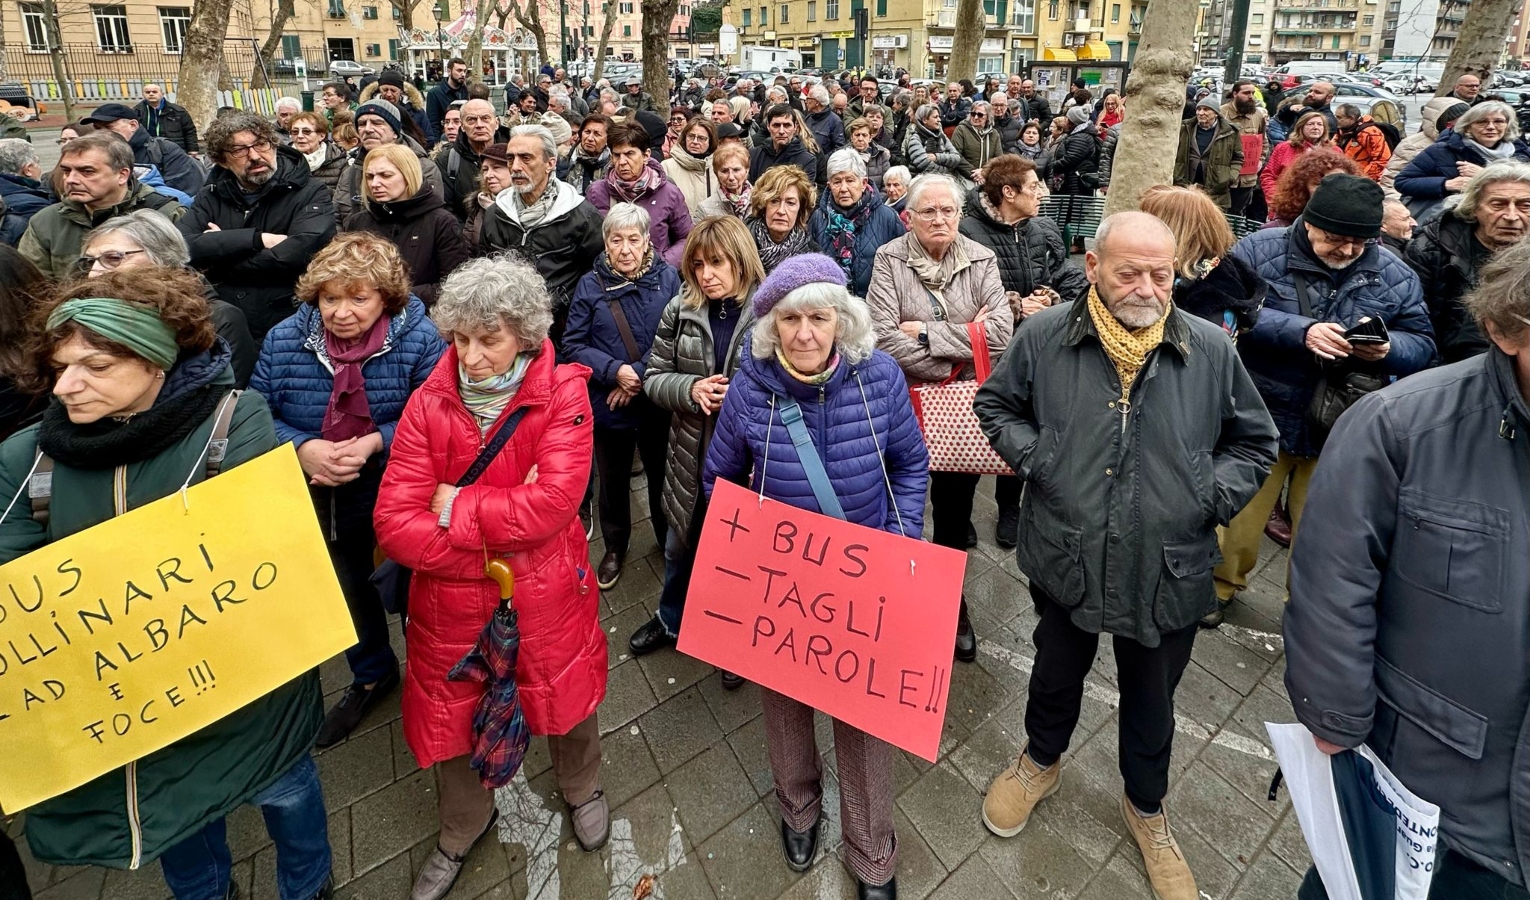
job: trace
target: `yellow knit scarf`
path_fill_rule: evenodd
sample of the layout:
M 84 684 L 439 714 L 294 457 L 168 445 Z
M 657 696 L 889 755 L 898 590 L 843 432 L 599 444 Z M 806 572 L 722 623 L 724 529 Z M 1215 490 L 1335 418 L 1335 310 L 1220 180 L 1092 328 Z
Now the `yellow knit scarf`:
M 1123 403 L 1129 399 L 1130 388 L 1152 349 L 1162 342 L 1169 309 L 1154 325 L 1131 332 L 1108 310 L 1092 285 L 1088 297 L 1088 308 L 1103 347 L 1120 377 Z

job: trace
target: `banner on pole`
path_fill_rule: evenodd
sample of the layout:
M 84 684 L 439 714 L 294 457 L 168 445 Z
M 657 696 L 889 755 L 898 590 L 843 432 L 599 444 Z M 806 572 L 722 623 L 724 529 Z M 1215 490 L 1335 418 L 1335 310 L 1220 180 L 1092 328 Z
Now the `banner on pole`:
M 949 688 L 957 617 L 966 556 L 963 552 L 849 523 L 758 496 L 738 485 L 718 480 L 708 508 L 690 584 L 678 646 L 681 651 L 798 700 L 928 760 L 936 760 Z
M 46 546 L 0 568 L 0 759 L 27 763 L 0 765 L 0 806 L 11 813 L 67 791 L 166 746 L 230 714 L 354 644 L 356 638 L 293 447 L 288 444 L 193 487 Z M 11 514 L 27 515 L 25 504 Z

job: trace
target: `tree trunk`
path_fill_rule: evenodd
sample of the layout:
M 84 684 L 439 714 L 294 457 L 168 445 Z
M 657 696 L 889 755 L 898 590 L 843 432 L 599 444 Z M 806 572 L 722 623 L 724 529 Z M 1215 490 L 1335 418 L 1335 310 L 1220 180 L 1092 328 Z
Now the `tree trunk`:
M 982 0 L 959 0 L 952 48 L 946 72 L 946 80 L 975 79 L 979 50 L 985 34 L 986 16 Z
M 482 65 L 483 59 L 482 54 L 484 29 L 486 25 L 486 16 L 477 15 L 477 7 L 473 6 L 475 13 L 473 20 L 473 28 L 464 52 L 464 58 L 468 68 L 467 74 L 468 84 L 475 84 L 482 81 L 483 70 Z
M 222 70 L 222 51 L 233 0 L 200 0 L 194 5 L 191 21 L 187 29 L 179 68 L 177 101 L 186 109 L 200 130 L 206 128 L 213 119 L 217 109 L 216 90 Z
M 536 40 L 538 57 L 541 64 L 547 64 L 551 59 L 548 52 L 547 37 L 546 30 L 542 23 L 540 10 L 541 4 L 540 0 L 530 0 L 529 4 L 530 12 L 528 16 L 521 18 L 522 23 L 530 30 Z M 534 85 L 536 81 L 536 73 L 527 72 L 528 83 Z
M 288 22 L 295 14 L 295 0 L 277 0 L 272 12 L 271 25 L 265 40 L 260 47 L 250 78 L 251 88 L 260 89 L 268 86 L 268 73 L 272 71 L 276 52 L 281 45 L 282 34 Z
M 678 8 L 678 0 L 642 0 L 641 42 L 642 56 L 642 90 L 654 98 L 664 111 L 661 115 L 667 119 L 668 104 L 671 95 L 669 67 L 669 29 Z
M 1509 32 L 1518 0 L 1471 0 L 1458 36 L 1440 79 L 1435 96 L 1442 96 L 1451 92 L 1460 76 L 1470 73 L 1480 75 L 1484 93 L 1488 91 L 1491 72 L 1500 64 L 1505 48 L 1505 37 Z
M 1183 0 L 1152 0 L 1145 14 L 1135 62 L 1125 88 L 1126 115 L 1118 140 L 1105 214 L 1138 208 L 1140 194 L 1150 186 L 1171 183 L 1181 127 L 1186 85 L 1194 66 L 1192 51 L 1195 19 L 1200 8 Z
M 413 17 L 414 10 L 420 0 L 390 0 L 391 6 L 399 11 L 400 17 L 398 21 L 400 26 L 408 32 L 414 28 Z
M 6 49 L 2 40 L 0 43 L 0 83 L 8 79 L 8 70 L 6 56 Z M 5 31 L 4 4 L 0 2 L 0 35 L 4 35 Z
M 69 70 L 67 55 L 64 51 L 59 21 L 59 14 L 55 0 L 42 0 L 42 6 L 45 22 L 45 31 L 49 47 L 52 68 L 55 80 L 59 84 L 60 96 L 64 106 L 66 120 L 72 122 L 76 119 L 74 89 L 72 74 Z
M 615 17 L 612 13 L 612 0 L 601 4 L 604 19 L 596 53 L 595 63 L 591 76 L 592 84 L 598 84 L 602 76 L 605 60 L 610 38 L 614 29 Z

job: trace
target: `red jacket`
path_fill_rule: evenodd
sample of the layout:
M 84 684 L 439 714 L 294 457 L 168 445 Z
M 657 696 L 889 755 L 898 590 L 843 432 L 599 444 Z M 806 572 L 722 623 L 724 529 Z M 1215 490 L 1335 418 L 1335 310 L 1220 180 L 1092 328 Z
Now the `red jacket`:
M 527 723 L 534 734 L 564 734 L 590 715 L 604 698 L 607 675 L 606 639 L 598 624 L 599 596 L 583 529 L 576 514 L 589 478 L 593 444 L 592 414 L 586 385 L 591 370 L 579 364 L 556 366 L 552 343 L 546 340 L 504 417 L 521 406 L 530 408 L 511 440 L 476 482 L 458 492 L 447 529 L 428 508 L 437 485 L 456 482 L 500 423 L 484 437 L 458 396 L 457 354 L 451 346 L 406 408 L 398 425 L 374 515 L 378 542 L 388 557 L 415 570 L 410 590 L 403 720 L 406 741 L 421 767 L 472 752 L 471 718 L 484 686 L 475 682 L 447 682 L 446 673 L 471 650 L 498 603 L 498 588 L 483 573 L 487 554 L 507 558 L 516 578 L 514 596 L 521 638 L 516 675 Z M 534 465 L 536 481 L 524 483 Z

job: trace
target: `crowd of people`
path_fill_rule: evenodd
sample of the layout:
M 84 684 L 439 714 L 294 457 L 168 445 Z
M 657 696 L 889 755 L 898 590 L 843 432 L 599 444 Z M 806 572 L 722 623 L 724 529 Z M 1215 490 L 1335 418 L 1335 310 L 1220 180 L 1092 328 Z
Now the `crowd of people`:
M 578 845 L 594 852 L 610 838 L 597 723 L 608 670 L 598 597 L 621 580 L 633 536 L 630 487 L 637 465 L 664 572 L 655 614 L 628 638 L 634 656 L 676 646 L 708 497 L 719 477 L 804 509 L 922 540 L 963 551 L 976 546 L 977 473 L 932 468 L 909 389 L 974 380 L 980 356 L 996 360 L 972 412 L 1012 474 L 995 478 L 996 544 L 1015 551 L 1039 618 L 1022 746 L 974 813 L 997 836 L 1014 837 L 1057 785 L 1101 633 L 1112 635 L 1121 689 L 1121 814 L 1162 900 L 1199 896 L 1165 812 L 1175 695 L 1198 629 L 1218 627 L 1257 563 L 1262 535 L 1322 534 L 1299 544 L 1291 566 L 1291 695 L 1325 750 L 1357 745 L 1386 719 L 1399 748 L 1371 746 L 1405 771 L 1462 750 L 1464 737 L 1440 740 L 1480 691 L 1491 694 L 1473 791 L 1445 789 L 1447 857 L 1519 889 L 1507 796 L 1527 680 L 1522 629 L 1493 629 L 1530 573 L 1509 550 L 1524 529 L 1514 440 L 1526 414 L 1530 155 L 1512 108 L 1464 88 L 1429 103 L 1419 133 L 1398 140 L 1320 81 L 1282 101 L 1241 80 L 1223 100 L 1190 96 L 1172 176 L 1084 241 L 1041 212 L 1048 194 L 1074 204 L 1111 185 L 1112 154 L 1131 111 L 1119 94 L 1075 84 L 1057 115 L 1026 77 L 927 88 L 863 78 L 677 85 L 668 111 L 636 83 L 573 84 L 560 69 L 514 86 L 501 115 L 457 59 L 426 94 L 387 71 L 355 97 L 344 82 L 324 86 L 320 110 L 223 111 L 202 133 L 153 85 L 137 108 L 108 103 L 64 132 L 58 169 L 45 174 L 26 141 L 0 140 L 0 437 L 0 495 L 31 493 L 41 460 L 51 474 L 50 514 L 14 510 L 0 521 L 0 562 L 176 491 L 203 445 L 222 434 L 225 470 L 284 443 L 294 446 L 359 640 L 345 653 L 352 683 L 327 712 L 309 675 L 158 753 L 128 779 L 139 803 L 123 805 L 121 776 L 96 781 L 28 810 L 26 832 L 35 857 L 56 864 L 159 862 L 177 900 L 223 899 L 230 887 L 224 815 L 243 802 L 260 806 L 274 842 L 283 900 L 331 896 L 324 805 L 309 747 L 342 743 L 373 708 L 402 687 L 404 736 L 418 763 L 436 770 L 441 837 L 413 887 L 412 900 L 443 898 L 498 814 L 470 761 L 478 683 L 447 680 L 500 601 L 484 555 L 509 561 L 520 619 L 519 689 L 530 731 L 545 737 Z M 897 897 L 891 746 L 839 720 L 833 727 L 847 862 L 863 899 Z M 824 790 L 810 707 L 761 690 L 786 865 L 803 872 L 817 856 Z M 1471 606 L 1484 636 L 1515 660 L 1506 681 L 1397 657 L 1379 702 L 1369 660 L 1456 628 L 1432 596 Z M 388 609 L 372 577 L 378 551 L 414 572 L 406 604 Z M 951 653 L 970 664 L 979 641 L 963 597 Z M 1453 459 L 1449 486 L 1420 481 L 1411 454 Z M 1385 577 L 1388 551 L 1413 554 L 1414 576 Z M 1351 509 L 1338 482 L 1359 478 L 1372 508 Z M 1237 240 L 1227 217 L 1254 215 L 1267 225 Z M 389 634 L 391 612 L 406 631 L 403 674 Z M 1302 587 L 1318 579 L 1344 583 L 1345 599 Z M 1376 570 L 1365 584 L 1340 569 L 1360 561 Z

